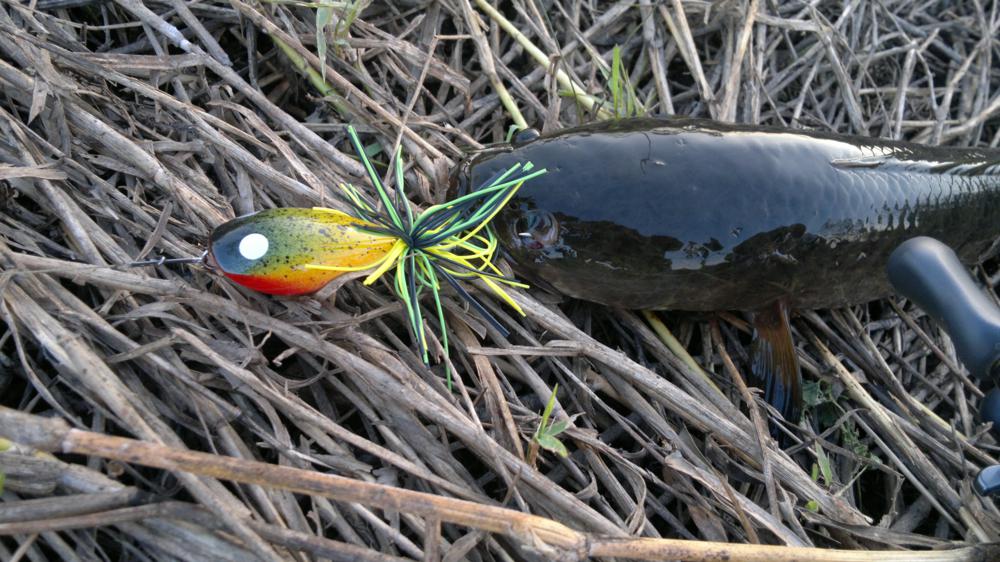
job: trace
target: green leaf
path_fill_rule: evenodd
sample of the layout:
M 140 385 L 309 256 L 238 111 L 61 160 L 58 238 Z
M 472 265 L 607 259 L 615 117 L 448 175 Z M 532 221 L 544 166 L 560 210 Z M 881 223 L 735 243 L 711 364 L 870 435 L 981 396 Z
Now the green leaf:
M 321 76 L 325 81 L 325 76 L 327 45 L 327 38 L 326 29 L 332 22 L 334 12 L 332 7 L 328 6 L 322 6 L 317 8 L 315 22 L 316 30 L 317 56 L 320 60 L 321 64 Z
M 336 38 L 341 39 L 345 38 L 350 27 L 363 10 L 370 5 L 371 0 L 359 0 L 348 4 L 343 14 L 335 32 Z
M 818 426 L 824 429 L 828 428 L 835 424 L 843 411 L 837 403 L 831 400 L 832 401 L 822 404 L 816 408 L 816 419 Z
M 819 428 L 825 429 L 836 423 L 842 412 L 837 404 L 833 391 L 833 386 L 827 381 L 820 380 L 818 381 L 803 381 L 803 401 L 807 410 L 810 410 Z
M 613 49 L 611 69 L 608 79 L 608 88 L 611 94 L 613 114 L 615 118 L 626 118 L 644 115 L 645 111 L 630 80 L 622 58 L 620 46 L 616 45 Z
M 548 425 L 548 420 L 554 408 L 556 396 L 558 389 L 558 382 L 554 387 L 551 395 L 545 409 L 544 409 L 538 433 L 544 433 Z
M 819 512 L 819 503 L 815 500 L 810 500 L 805 505 L 806 509 L 812 512 L 817 513 Z
M 623 117 L 621 109 L 624 94 L 624 87 L 622 79 L 622 71 L 621 52 L 619 44 L 613 47 L 611 74 L 609 81 L 609 88 L 611 92 L 613 110 L 616 117 Z
M 550 435 L 544 434 L 539 436 L 536 440 L 541 447 L 549 451 L 557 454 L 564 458 L 568 456 L 568 451 L 565 445 L 556 438 Z
M 853 422 L 849 420 L 841 427 L 843 438 L 843 445 L 851 450 L 860 457 L 868 459 L 872 456 L 867 445 L 861 441 L 859 434 Z
M 555 453 L 563 457 L 568 457 L 568 451 L 566 447 L 556 436 L 566 430 L 570 420 L 561 420 L 550 424 L 549 419 L 554 408 L 556 396 L 558 391 L 558 384 L 556 384 L 544 410 L 538 427 L 533 438 L 538 444 L 542 448 Z
M 813 407 L 817 406 L 823 402 L 823 393 L 821 387 L 821 383 L 817 381 L 806 380 L 802 382 L 802 396 L 804 404 L 808 407 Z
M 824 479 L 825 483 L 829 486 L 834 483 L 834 477 L 829 458 L 820 444 L 816 442 L 817 463 Z
M 0 494 L 4 493 L 3 492 L 5 480 L 5 474 L 4 472 L 0 472 Z
M 566 430 L 568 426 L 568 420 L 561 420 L 552 424 L 546 431 L 547 435 L 554 436 L 558 435 Z

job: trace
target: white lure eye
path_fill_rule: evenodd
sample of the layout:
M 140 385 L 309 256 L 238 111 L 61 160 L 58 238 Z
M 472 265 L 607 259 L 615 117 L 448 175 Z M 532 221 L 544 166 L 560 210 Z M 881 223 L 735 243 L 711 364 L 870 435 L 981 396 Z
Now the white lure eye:
M 240 241 L 238 249 L 242 257 L 248 260 L 255 260 L 263 256 L 267 253 L 269 246 L 269 241 L 264 235 L 257 233 L 253 233 L 246 236 Z

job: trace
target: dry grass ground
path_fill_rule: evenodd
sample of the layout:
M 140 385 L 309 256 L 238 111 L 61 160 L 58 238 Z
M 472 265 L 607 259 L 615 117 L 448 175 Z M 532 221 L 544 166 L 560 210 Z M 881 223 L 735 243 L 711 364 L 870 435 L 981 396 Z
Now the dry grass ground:
M 410 200 L 423 207 L 444 197 L 448 172 L 463 155 L 504 138 L 512 122 L 555 129 L 606 116 L 627 88 L 611 88 L 612 51 L 618 46 L 638 103 L 652 113 L 670 113 L 916 140 L 930 144 L 997 146 L 1000 81 L 996 1 L 524 0 L 498 3 L 470 0 L 376 2 L 4 0 L 0 10 L 0 406 L 66 421 L 77 431 L 2 414 L 0 439 L 0 559 L 159 559 L 516 560 L 593 555 L 698 559 L 866 559 L 867 553 L 768 550 L 756 544 L 855 550 L 908 550 L 898 559 L 986 559 L 988 552 L 968 546 L 998 540 L 1000 511 L 969 489 L 977 469 L 996 461 L 997 443 L 975 417 L 982 391 L 958 366 L 947 337 L 903 300 L 798 314 L 793 323 L 808 386 L 809 407 L 786 452 L 759 438 L 734 371 L 744 369 L 745 321 L 729 313 L 715 319 L 609 310 L 533 290 L 516 292 L 524 319 L 480 292 L 513 334 L 505 338 L 446 294 L 457 387 L 447 390 L 442 364 L 425 367 L 413 353 L 402 310 L 387 284 L 342 283 L 314 298 L 274 298 L 246 291 L 194 267 L 120 268 L 138 258 L 199 255 L 211 228 L 237 215 L 278 206 L 336 205 L 339 182 L 366 183 L 344 133 L 354 123 L 381 163 L 396 144 L 403 146 Z M 533 446 L 531 438 L 557 383 L 554 419 L 567 421 L 567 459 Z M 989 263 L 974 273 L 991 288 L 1000 278 Z M 625 536 L 703 542 L 626 542 Z M 56 458 L 33 452 L 29 446 L 69 453 Z M 743 543 L 729 550 L 702 541 Z

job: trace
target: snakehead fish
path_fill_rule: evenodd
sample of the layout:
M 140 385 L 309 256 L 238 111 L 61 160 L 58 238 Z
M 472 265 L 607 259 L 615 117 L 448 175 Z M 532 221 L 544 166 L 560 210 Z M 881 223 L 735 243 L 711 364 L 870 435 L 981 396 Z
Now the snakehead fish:
M 788 309 L 839 307 L 885 297 L 892 292 L 885 274 L 887 257 L 902 241 L 918 235 L 932 236 L 953 247 L 965 263 L 978 260 L 1000 234 L 1000 150 L 935 147 L 904 142 L 808 131 L 720 123 L 692 118 L 643 118 L 596 123 L 543 135 L 531 130 L 520 132 L 511 144 L 491 147 L 463 162 L 452 179 L 460 193 L 519 161 L 530 161 L 549 172 L 523 186 L 497 222 L 501 238 L 521 274 L 569 296 L 620 308 L 701 311 L 738 310 L 755 312 L 751 370 L 768 399 L 794 423 L 801 408 L 801 380 L 788 325 Z

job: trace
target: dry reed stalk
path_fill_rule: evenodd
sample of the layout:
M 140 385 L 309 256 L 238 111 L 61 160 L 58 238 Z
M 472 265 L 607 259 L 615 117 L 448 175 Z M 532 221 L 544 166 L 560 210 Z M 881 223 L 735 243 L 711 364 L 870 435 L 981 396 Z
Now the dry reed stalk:
M 562 536 L 570 554 L 581 543 L 596 557 L 681 557 L 658 540 L 680 538 L 730 542 L 728 554 L 771 556 L 768 544 L 856 549 L 856 553 L 787 550 L 795 555 L 865 558 L 873 550 L 914 549 L 926 557 L 972 556 L 1000 535 L 1000 511 L 968 487 L 977 469 L 996 461 L 997 442 L 975 416 L 984 392 L 962 369 L 946 336 L 911 304 L 891 300 L 831 311 L 803 311 L 794 321 L 798 351 L 811 392 L 806 424 L 786 429 L 797 446 L 782 452 L 762 432 L 735 372 L 745 371 L 745 319 L 720 313 L 714 332 L 704 318 L 671 313 L 642 315 L 566 301 L 537 288 L 515 295 L 529 315 L 517 318 L 487 297 L 483 301 L 511 332 L 506 338 L 446 294 L 458 385 L 449 393 L 441 367 L 426 368 L 413 353 L 400 309 L 386 286 L 365 287 L 346 279 L 313 298 L 277 299 L 242 291 L 197 269 L 124 270 L 113 267 L 141 257 L 198 255 L 211 228 L 238 214 L 275 206 L 335 205 L 339 182 L 362 184 L 362 169 L 343 140 L 348 122 L 359 128 L 380 166 L 397 143 L 404 149 L 407 196 L 422 207 L 445 198 L 449 170 L 468 152 L 505 138 L 512 121 L 553 129 L 611 115 L 607 74 L 617 45 L 637 98 L 651 111 L 905 138 L 933 144 L 999 145 L 1000 75 L 994 68 L 1000 8 L 991 3 L 899 0 L 835 2 L 566 0 L 334 2 L 327 25 L 317 27 L 317 5 L 239 0 L 224 3 L 40 0 L 0 5 L 0 406 L 66 419 L 76 428 L 249 463 L 330 475 L 492 510 L 512 509 Z M 382 511 L 362 497 L 336 502 L 321 494 L 299 496 L 264 483 L 224 484 L 213 478 L 77 456 L 69 463 L 26 455 L 16 446 L 0 455 L 6 475 L 0 512 L 31 513 L 34 532 L 0 538 L 0 557 L 120 558 L 136 547 L 148 558 L 279 559 L 520 559 L 532 555 L 532 542 L 455 524 L 437 511 Z M 571 453 L 565 460 L 545 452 L 526 462 L 539 415 L 557 383 L 556 417 L 572 422 L 560 437 Z M 175 501 L 131 506 L 133 489 Z M 991 289 L 1000 279 L 994 260 L 977 273 Z M 98 535 L 80 527 L 102 524 Z

